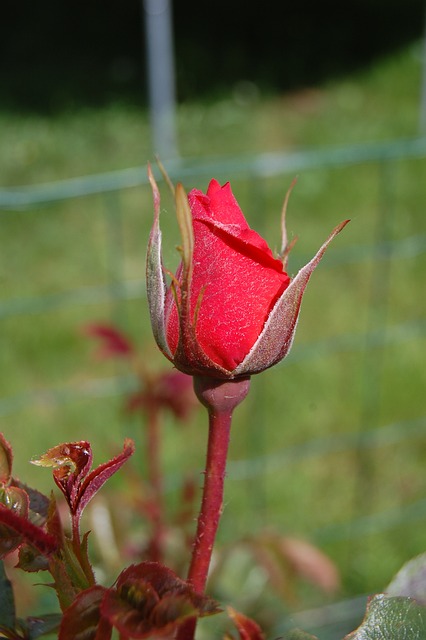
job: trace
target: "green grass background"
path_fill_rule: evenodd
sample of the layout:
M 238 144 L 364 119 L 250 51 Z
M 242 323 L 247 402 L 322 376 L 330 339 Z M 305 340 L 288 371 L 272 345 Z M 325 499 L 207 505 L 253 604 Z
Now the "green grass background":
M 334 242 L 306 291 L 293 351 L 287 361 L 253 379 L 251 394 L 235 415 L 230 461 L 266 457 L 252 477 L 238 479 L 238 467 L 231 464 L 219 541 L 223 544 L 267 528 L 316 542 L 336 563 L 342 575 L 342 588 L 337 598 L 382 590 L 404 561 L 425 550 L 424 513 L 404 517 L 407 507 L 425 498 L 425 437 L 411 437 L 410 422 L 425 416 L 425 245 L 426 159 L 394 161 L 388 168 L 372 163 L 302 171 L 288 209 L 289 232 L 300 237 L 289 262 L 292 274 L 312 256 L 333 227 L 348 216 L 352 222 Z M 90 290 L 143 280 L 146 244 L 152 217 L 151 195 L 148 186 L 109 195 L 85 197 L 23 211 L 0 211 L 0 372 L 1 378 L 0 427 L 15 449 L 15 475 L 48 492 L 52 486 L 49 472 L 29 465 L 29 459 L 61 441 L 89 439 L 99 463 L 119 447 L 124 436 L 134 437 L 139 448 L 132 465 L 143 469 L 143 434 L 138 419 L 123 415 L 120 383 L 113 377 L 129 373 L 124 365 L 94 359 L 94 346 L 80 331 L 88 323 L 113 320 L 135 340 L 147 365 L 155 370 L 169 366 L 154 346 L 144 297 L 100 301 Z M 396 139 L 418 135 L 421 80 L 421 45 L 405 50 L 350 78 L 290 95 L 269 96 L 253 95 L 244 101 L 237 92 L 215 102 L 181 104 L 176 112 L 180 154 L 201 163 L 208 158 Z M 0 113 L 0 187 L 36 184 L 141 165 L 153 157 L 147 112 L 117 104 L 101 110 L 80 109 L 48 117 Z M 239 175 L 226 176 L 250 224 L 274 246 L 278 245 L 280 206 L 293 175 L 262 179 Z M 183 473 L 202 469 L 206 436 L 205 416 L 200 410 L 188 426 L 178 428 L 167 419 L 164 434 L 164 461 L 170 489 L 168 496 L 171 511 L 176 507 L 178 481 Z M 361 433 L 395 423 L 407 423 L 407 438 L 367 450 L 352 446 L 332 452 L 291 457 L 292 448 L 319 439 Z M 175 268 L 177 235 L 172 203 L 163 187 L 164 258 L 168 268 Z M 399 511 L 399 523 L 378 530 L 343 526 L 364 516 Z M 58 296 L 76 290 L 90 291 L 84 304 L 57 303 Z M 329 600 L 309 589 L 295 607 L 315 606 Z M 386 259 L 374 259 L 374 243 L 390 242 Z M 30 302 L 42 295 L 51 307 L 41 311 Z M 101 393 L 95 383 L 111 378 L 111 393 Z M 206 188 L 208 180 L 200 179 L 184 186 Z M 399 325 L 423 326 L 423 331 L 398 330 Z M 365 334 L 375 330 L 376 343 L 370 345 Z M 120 486 L 120 478 L 111 481 L 111 490 Z M 283 455 L 281 464 L 267 458 Z M 337 346 L 349 336 L 345 349 Z

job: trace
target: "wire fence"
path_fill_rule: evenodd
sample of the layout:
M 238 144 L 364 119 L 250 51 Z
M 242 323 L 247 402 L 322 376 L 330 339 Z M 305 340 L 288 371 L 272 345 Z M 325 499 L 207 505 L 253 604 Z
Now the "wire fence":
M 362 470 L 359 491 L 361 495 L 371 475 L 371 454 L 389 446 L 401 446 L 410 442 L 420 449 L 425 447 L 426 411 L 420 402 L 405 419 L 383 423 L 378 416 L 378 382 L 387 363 L 387 350 L 406 343 L 416 352 L 424 348 L 426 317 L 422 293 L 406 314 L 392 315 L 392 273 L 388 262 L 401 266 L 410 262 L 410 272 L 424 268 L 426 252 L 426 228 L 417 228 L 415 233 L 398 233 L 404 226 L 404 210 L 394 213 L 394 166 L 400 162 L 416 163 L 414 171 L 423 176 L 426 165 L 426 137 L 412 139 L 293 152 L 267 153 L 249 157 L 192 159 L 175 159 L 166 165 L 171 178 L 187 182 L 213 176 L 219 179 L 246 178 L 257 185 L 273 177 L 327 169 L 331 171 L 356 165 L 377 168 L 377 198 L 375 204 L 375 219 L 368 242 L 349 245 L 342 250 L 336 247 L 323 267 L 338 272 L 346 267 L 356 267 L 367 263 L 374 266 L 365 285 L 366 303 L 362 330 L 341 333 L 298 345 L 283 366 L 296 368 L 301 361 L 314 361 L 333 354 L 356 353 L 365 358 L 359 396 L 362 429 L 344 433 L 331 433 L 271 451 L 259 449 L 257 442 L 245 457 L 230 462 L 228 472 L 230 482 L 256 481 L 313 458 L 325 459 L 331 454 L 349 452 L 361 456 L 358 471 Z M 64 313 L 83 306 L 102 305 L 122 314 L 122 304 L 143 299 L 146 293 L 143 278 L 127 278 L 121 239 L 126 222 L 120 201 L 115 199 L 147 184 L 146 167 L 136 167 L 127 170 L 60 181 L 48 184 L 0 189 L 0 213 L 3 223 L 17 216 L 36 217 L 50 211 L 50 216 L 67 217 L 67 210 L 56 206 L 82 198 L 89 208 L 93 196 L 103 196 L 99 205 L 106 229 L 102 237 L 108 274 L 104 282 L 39 293 L 34 288 L 23 296 L 14 290 L 0 299 L 0 321 L 6 329 L 13 323 L 27 323 L 30 331 L 38 315 L 51 312 Z M 134 387 L 134 379 L 127 374 L 115 373 L 108 377 L 102 376 L 46 386 L 16 388 L 0 397 L 0 416 L 4 420 L 21 411 L 76 403 L 83 398 L 102 399 L 124 394 Z M 311 533 L 314 539 L 328 544 L 340 540 L 359 539 L 371 533 L 415 523 L 423 523 L 426 518 L 426 501 L 418 491 L 417 498 L 396 506 L 388 505 L 376 512 L 357 514 L 351 521 L 330 523 L 319 526 Z M 344 605 L 334 611 L 322 609 L 318 616 L 335 619 L 340 634 Z M 348 615 L 344 620 L 354 616 L 354 607 L 347 605 Z M 177 485 L 172 473 L 169 479 L 170 490 Z M 426 183 L 422 193 L 426 203 Z M 396 234 L 388 233 L 391 225 Z
M 364 144 L 291 152 L 283 152 L 267 153 L 241 157 L 227 157 L 211 159 L 174 159 L 167 162 L 167 171 L 171 178 L 182 181 L 193 178 L 216 176 L 227 179 L 231 176 L 248 175 L 259 178 L 264 178 L 288 173 L 293 174 L 303 170 L 333 166 L 347 166 L 363 163 L 379 163 L 408 158 L 423 158 L 426 153 L 426 136 L 412 139 Z M 38 185 L 15 188 L 0 189 L 0 208 L 7 211 L 31 209 L 39 205 L 96 194 L 123 190 L 147 184 L 146 167 L 136 167 L 123 170 L 76 178 Z

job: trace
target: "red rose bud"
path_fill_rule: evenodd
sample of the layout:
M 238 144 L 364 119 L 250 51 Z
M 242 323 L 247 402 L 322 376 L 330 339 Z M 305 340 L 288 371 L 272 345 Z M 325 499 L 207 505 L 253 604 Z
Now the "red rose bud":
M 282 251 L 280 258 L 275 258 L 264 239 L 249 227 L 228 183 L 221 187 L 216 180 L 211 180 L 206 194 L 194 188 L 187 197 L 182 186 L 178 184 L 175 191 L 176 212 L 182 237 L 182 260 L 170 286 L 166 285 L 161 253 L 161 233 L 159 223 L 160 201 L 159 189 L 149 167 L 149 176 L 154 198 L 154 223 L 150 235 L 147 257 L 147 295 L 154 336 L 161 351 L 180 370 L 192 375 L 205 375 L 223 379 L 249 376 L 273 366 L 288 354 L 293 340 L 303 294 L 310 277 L 331 241 L 347 224 L 348 219 L 336 227 L 311 261 L 291 280 L 284 269 L 291 246 L 287 245 L 285 218 L 286 199 L 283 212 Z

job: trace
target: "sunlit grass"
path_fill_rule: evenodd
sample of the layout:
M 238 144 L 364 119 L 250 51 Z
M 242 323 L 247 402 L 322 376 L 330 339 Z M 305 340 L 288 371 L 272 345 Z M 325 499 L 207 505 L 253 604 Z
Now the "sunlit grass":
M 373 164 L 302 171 L 288 207 L 289 232 L 299 237 L 289 265 L 292 273 L 311 257 L 334 226 L 349 216 L 353 221 L 335 241 L 307 289 L 293 352 L 286 362 L 254 379 L 252 393 L 236 414 L 230 456 L 232 461 L 265 457 L 264 472 L 244 480 L 230 474 L 220 538 L 224 542 L 267 525 L 285 533 L 316 539 L 337 563 L 343 574 L 344 595 L 382 589 L 403 561 L 424 550 L 423 521 L 411 523 L 402 539 L 398 526 L 354 540 L 351 536 L 333 541 L 320 537 L 324 528 L 416 502 L 424 497 L 424 446 L 415 438 L 385 447 L 373 447 L 367 456 L 353 448 L 287 460 L 286 449 L 323 438 L 331 438 L 419 418 L 424 415 L 424 336 L 414 333 L 392 340 L 394 327 L 424 322 L 424 248 L 402 257 L 398 254 L 399 243 L 412 237 L 424 238 L 425 160 L 395 161 L 383 191 L 381 169 Z M 1 212 L 0 298 L 10 313 L 0 318 L 1 428 L 15 448 L 15 472 L 23 479 L 48 491 L 51 486 L 49 474 L 28 464 L 28 459 L 63 440 L 90 439 L 99 462 L 120 445 L 124 436 L 135 437 L 140 447 L 144 446 L 139 421 L 123 415 L 121 395 L 97 393 L 91 381 L 127 373 L 126 367 L 93 360 L 93 347 L 80 329 L 90 322 L 114 320 L 133 337 L 151 368 L 168 366 L 153 344 L 144 297 L 108 302 L 108 289 L 122 280 L 143 281 L 145 250 L 152 212 L 149 188 L 139 188 L 114 196 L 94 196 L 20 212 Z M 291 95 L 256 97 L 243 104 L 232 96 L 217 103 L 183 104 L 176 111 L 180 154 L 204 158 L 417 136 L 421 68 L 417 48 L 412 48 L 344 81 Z M 75 111 L 48 118 L 0 113 L 0 181 L 2 188 L 50 181 L 144 164 L 152 155 L 147 112 L 119 105 L 97 111 Z M 249 221 L 273 246 L 277 245 L 281 202 L 293 175 L 261 180 L 229 175 L 235 193 Z M 181 471 L 201 471 L 206 431 L 202 412 L 186 430 L 167 424 L 164 456 L 168 478 L 175 479 Z M 176 230 L 170 198 L 165 194 L 163 220 L 166 264 L 173 269 L 178 259 Z M 77 305 L 56 301 L 56 296 L 72 290 L 107 292 Z M 384 260 L 373 261 L 368 251 L 378 242 L 391 242 L 393 250 Z M 38 311 L 27 302 L 41 295 L 51 302 L 48 310 Z M 268 468 L 268 458 L 282 452 L 284 463 Z M 169 504 L 176 502 L 177 489 L 170 486 Z M 28 313 L 14 313 L 17 304 L 25 303 Z M 376 344 L 367 341 L 366 333 L 376 332 Z M 333 349 L 334 341 L 346 339 L 343 347 Z M 207 187 L 203 180 L 185 187 Z

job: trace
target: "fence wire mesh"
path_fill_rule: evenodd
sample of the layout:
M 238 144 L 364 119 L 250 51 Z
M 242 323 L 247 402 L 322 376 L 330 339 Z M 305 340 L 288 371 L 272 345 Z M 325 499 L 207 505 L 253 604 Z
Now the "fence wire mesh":
M 302 214 L 290 223 L 302 239 L 308 225 L 306 256 L 296 252 L 295 260 L 301 267 L 311 247 L 316 247 L 333 225 L 349 215 L 354 229 L 328 252 L 302 310 L 301 328 L 290 356 L 276 371 L 256 380 L 253 401 L 242 411 L 228 472 L 228 496 L 244 507 L 233 516 L 231 507 L 225 511 L 222 535 L 224 541 L 270 522 L 273 526 L 314 539 L 334 556 L 346 575 L 367 570 L 356 566 L 354 548 L 363 550 L 361 563 L 374 568 L 382 531 L 394 531 L 386 543 L 388 556 L 405 534 L 394 564 L 424 550 L 425 482 L 418 472 L 424 462 L 426 426 L 424 353 L 426 322 L 424 287 L 419 289 L 426 264 L 426 230 L 424 225 L 426 138 L 233 158 L 174 160 L 166 167 L 172 179 L 204 188 L 207 177 L 230 180 L 243 209 L 257 210 L 257 224 L 265 235 L 271 234 L 273 216 L 279 215 L 278 202 L 294 174 L 301 175 L 295 207 Z M 18 440 L 34 436 L 39 452 L 57 442 L 51 431 L 62 421 L 61 435 L 69 430 L 72 439 L 100 437 L 106 447 L 120 434 L 134 435 L 135 426 L 120 411 L 121 397 L 134 388 L 135 380 L 124 366 L 90 361 L 90 347 L 79 330 L 85 323 L 111 320 L 135 336 L 148 362 L 157 360 L 147 322 L 143 273 L 145 246 L 151 219 L 150 195 L 144 166 L 122 171 L 0 191 L 0 214 L 4 235 L 1 270 L 4 287 L 0 299 L 2 392 L 0 414 L 7 437 Z M 171 459 L 168 483 L 171 502 L 179 484 L 180 465 Z M 315 219 L 315 200 L 320 198 L 329 203 L 329 215 Z M 368 190 L 358 194 L 356 187 L 358 172 L 367 177 Z M 336 182 L 347 184 L 347 194 L 339 201 L 333 189 Z M 334 493 L 344 475 L 346 494 L 335 502 Z M 169 436 L 182 457 L 185 450 L 179 434 Z M 375 581 L 359 579 L 360 593 L 370 590 Z M 25 462 L 17 460 L 19 474 L 27 477 Z M 302 424 L 287 435 L 287 422 Z M 166 260 L 172 255 L 173 245 L 165 245 Z M 389 572 L 399 567 L 388 561 Z M 312 513 L 320 499 L 324 506 Z M 352 503 L 343 513 L 342 502 Z M 274 206 L 275 214 L 262 215 Z M 187 462 L 199 464 L 197 456 Z

